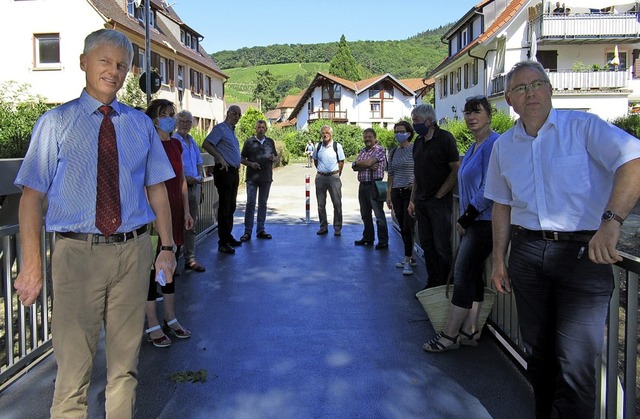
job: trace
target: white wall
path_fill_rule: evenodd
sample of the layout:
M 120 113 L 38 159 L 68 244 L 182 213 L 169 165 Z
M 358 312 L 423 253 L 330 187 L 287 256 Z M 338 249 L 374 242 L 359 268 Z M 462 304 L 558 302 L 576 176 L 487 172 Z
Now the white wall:
M 11 80 L 31 84 L 31 93 L 42 95 L 50 103 L 62 103 L 79 96 L 85 84 L 85 73 L 80 70 L 79 57 L 82 52 L 85 37 L 90 33 L 104 27 L 104 22 L 87 2 L 82 0 L 65 0 L 63 5 L 58 1 L 6 1 L 0 1 L 0 16 L 3 16 L 3 23 L 0 27 L 0 38 L 4 40 L 3 45 L 4 60 L 0 69 L 0 83 Z M 61 65 L 58 69 L 39 70 L 34 68 L 34 33 L 60 33 L 60 55 Z

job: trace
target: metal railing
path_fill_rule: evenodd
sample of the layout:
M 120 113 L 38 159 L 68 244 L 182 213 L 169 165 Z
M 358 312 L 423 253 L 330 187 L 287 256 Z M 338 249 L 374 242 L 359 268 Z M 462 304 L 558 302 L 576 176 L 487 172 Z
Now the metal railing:
M 554 91 L 574 91 L 578 92 L 583 91 L 623 89 L 629 87 L 629 81 L 631 78 L 630 70 L 608 71 L 567 71 L 547 72 L 550 81 Z M 491 96 L 505 93 L 505 88 L 506 74 L 500 74 L 491 79 L 490 83 L 489 92 Z
M 52 293 L 51 278 L 51 257 L 55 244 L 54 234 L 42 232 L 42 243 L 43 289 L 35 304 L 31 308 L 26 308 L 20 304 L 14 291 L 13 285 L 19 271 L 22 258 L 18 225 L 15 217 L 7 216 L 0 211 L 0 290 L 0 392 L 52 352 L 51 333 Z M 214 228 L 217 222 L 217 213 L 218 195 L 212 177 L 208 175 L 203 182 L 203 199 L 199 209 L 198 222 L 195 229 L 200 239 Z M 0 185 L 1 209 L 9 207 L 18 208 L 14 203 L 20 198 L 12 189 L 10 196 Z M 19 164 L 10 168 L 0 160 L 0 173 L 3 173 L 3 182 L 13 181 Z M 6 225 L 1 225 L 5 223 L 7 218 L 12 222 Z
M 640 417 L 640 407 L 637 403 L 640 399 L 640 390 L 637 381 L 638 353 L 640 349 L 638 345 L 638 299 L 640 298 L 638 280 L 640 273 L 640 258 L 621 252 L 624 261 L 614 264 L 615 287 L 610 303 L 607 331 L 602 359 L 598 402 L 599 418 L 607 419 Z M 517 363 L 526 369 L 526 362 L 523 357 L 524 349 L 520 333 L 514 293 L 506 295 L 498 293 L 497 298 L 487 322 L 487 328 L 501 343 Z M 451 223 L 455 223 L 459 216 L 458 201 L 455 197 Z M 490 258 L 485 268 L 487 286 L 493 288 L 490 280 L 491 264 Z M 455 251 L 459 243 L 459 237 L 454 228 L 452 235 L 452 244 Z M 416 244 L 419 243 L 416 233 Z
M 565 15 L 545 14 L 539 16 L 532 21 L 530 25 L 530 31 L 535 29 L 539 40 L 552 39 L 577 39 L 636 38 L 640 36 L 640 25 L 637 14 L 635 13 L 620 13 L 616 14 L 596 13 L 572 14 Z
M 320 120 L 320 119 L 324 120 L 337 121 L 335 120 L 343 121 L 347 121 L 347 111 L 340 111 L 318 110 L 320 111 L 309 112 L 309 120 Z

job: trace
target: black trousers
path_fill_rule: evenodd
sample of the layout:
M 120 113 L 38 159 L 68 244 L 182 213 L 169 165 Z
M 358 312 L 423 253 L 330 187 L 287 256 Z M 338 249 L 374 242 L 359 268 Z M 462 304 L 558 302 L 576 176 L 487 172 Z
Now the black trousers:
M 229 244 L 233 239 L 232 233 L 234 214 L 236 207 L 236 201 L 239 182 L 239 173 L 238 168 L 229 167 L 225 171 L 218 163 L 214 168 L 214 183 L 217 189 L 219 197 L 218 220 L 218 228 L 219 244 Z

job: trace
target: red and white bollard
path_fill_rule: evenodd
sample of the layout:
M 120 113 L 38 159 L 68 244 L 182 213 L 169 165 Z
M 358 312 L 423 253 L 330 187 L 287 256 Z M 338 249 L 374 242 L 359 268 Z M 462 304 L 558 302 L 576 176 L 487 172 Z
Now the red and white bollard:
M 306 208 L 306 223 L 309 224 L 310 222 L 310 175 L 306 173 L 305 178 L 305 186 Z

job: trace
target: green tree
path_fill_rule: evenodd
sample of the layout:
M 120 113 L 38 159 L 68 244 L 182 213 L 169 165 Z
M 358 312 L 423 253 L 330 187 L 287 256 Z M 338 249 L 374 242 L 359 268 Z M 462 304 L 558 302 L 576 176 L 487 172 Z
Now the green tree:
M 361 74 L 360 69 L 353 55 L 344 35 L 342 35 L 336 53 L 330 61 L 330 68 L 329 70 L 330 74 L 352 81 L 357 81 L 361 80 Z
M 257 77 L 256 86 L 253 92 L 253 100 L 260 100 L 262 105 L 262 109 L 267 110 L 274 109 L 278 103 L 278 96 L 276 92 L 276 80 L 268 69 L 257 73 Z
M 122 89 L 118 92 L 117 97 L 119 101 L 133 107 L 147 108 L 147 95 L 139 88 L 139 79 L 134 73 L 128 73 L 128 74 Z M 152 99 L 157 97 L 157 94 L 152 95 Z
M 249 107 L 239 120 L 235 130 L 236 135 L 241 145 L 241 147 L 245 140 L 251 137 L 255 134 L 255 122 L 261 119 L 265 120 L 264 114 L 258 110 L 253 108 L 254 107 Z
M 15 81 L 10 81 L 3 83 L 0 87 L 0 158 L 19 158 L 23 157 L 28 147 L 31 136 L 31 132 L 35 123 L 40 116 L 51 107 L 45 101 L 44 97 L 29 93 L 30 85 L 26 84 L 20 84 Z

